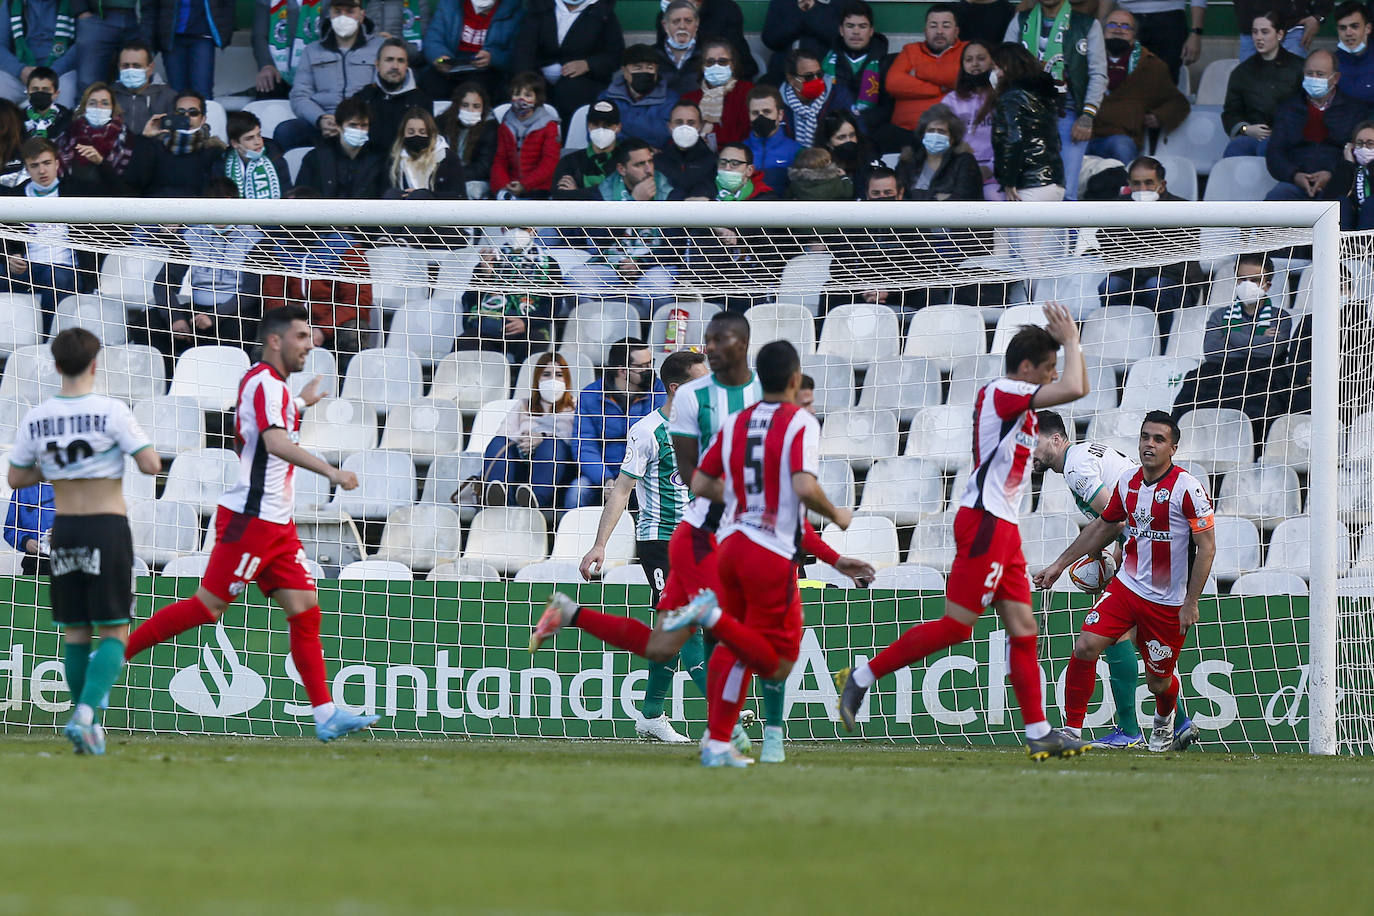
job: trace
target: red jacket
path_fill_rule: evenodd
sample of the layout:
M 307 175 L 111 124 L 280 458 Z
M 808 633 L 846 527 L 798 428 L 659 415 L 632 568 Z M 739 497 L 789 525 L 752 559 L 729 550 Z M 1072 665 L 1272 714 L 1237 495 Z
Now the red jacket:
M 721 119 L 714 132 L 717 140 L 717 149 L 722 145 L 743 142 L 751 130 L 747 97 L 754 84 L 743 80 L 738 80 L 735 85 L 723 99 Z M 703 92 L 699 89 L 681 96 L 681 101 L 700 105 Z
M 262 290 L 264 311 L 290 304 L 302 304 L 310 310 L 312 326 L 320 328 L 328 341 L 333 339 L 335 330 L 350 321 L 358 320 L 364 328 L 369 326 L 373 295 L 371 283 L 352 283 L 340 280 L 311 279 L 307 282 L 301 276 L 275 275 L 264 275 Z M 342 272 L 367 278 L 370 274 L 369 266 L 364 256 L 355 247 L 344 256 Z
M 493 194 L 514 180 L 520 181 L 526 191 L 551 191 L 553 176 L 561 155 L 561 146 L 558 121 L 551 121 L 527 135 L 523 143 L 518 145 L 513 131 L 504 124 L 499 126 L 497 138 L 497 149 L 491 173 L 490 186 Z
M 961 67 L 962 55 L 967 42 L 959 41 L 938 56 L 931 54 L 924 42 L 914 42 L 906 45 L 898 55 L 888 72 L 885 88 L 895 101 L 892 123 L 904 129 L 915 130 L 921 115 L 955 87 Z

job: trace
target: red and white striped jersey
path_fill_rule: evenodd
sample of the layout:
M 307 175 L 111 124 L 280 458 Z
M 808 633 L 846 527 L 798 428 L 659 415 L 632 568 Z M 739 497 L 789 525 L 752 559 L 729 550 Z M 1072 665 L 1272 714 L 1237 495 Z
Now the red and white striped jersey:
M 804 509 L 792 483 L 792 474 L 802 472 L 819 475 L 819 425 L 813 415 L 791 403 L 760 402 L 742 410 L 720 432 L 697 467 L 709 476 L 725 480 L 725 506 L 720 528 L 720 540 L 739 532 L 761 546 L 791 560 L 799 556 L 803 534 Z
M 1123 473 L 1102 518 L 1110 523 L 1125 522 L 1127 539 L 1123 552 L 1122 566 L 1117 578 L 1138 596 L 1159 604 L 1181 606 L 1186 595 L 1193 553 L 1192 532 L 1212 529 L 1214 518 L 1212 502 L 1201 483 L 1190 474 L 1177 466 L 1172 466 L 1161 479 L 1151 484 L 1145 481 L 1143 468 Z
M 269 453 L 262 439 L 262 432 L 274 427 L 286 430 L 293 441 L 297 441 L 301 420 L 292 395 L 284 379 L 267 363 L 259 362 L 246 373 L 239 386 L 236 417 L 236 445 L 240 458 L 240 468 L 237 482 L 221 499 L 219 504 L 241 514 L 258 517 L 271 523 L 283 524 L 292 520 L 294 504 L 294 465 Z
M 1037 441 L 1038 421 L 1030 402 L 1040 387 L 1033 383 L 1001 377 L 980 389 L 975 402 L 973 424 L 973 469 L 960 502 L 961 506 L 981 509 L 1013 524 L 1020 522 L 1018 509 L 1030 481 L 1030 459 Z

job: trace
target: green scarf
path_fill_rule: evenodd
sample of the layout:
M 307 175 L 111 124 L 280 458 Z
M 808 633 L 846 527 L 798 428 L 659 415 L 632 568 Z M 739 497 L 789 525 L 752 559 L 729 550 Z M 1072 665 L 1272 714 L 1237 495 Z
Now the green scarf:
M 1257 335 L 1261 335 L 1268 329 L 1270 325 L 1281 318 L 1280 310 L 1266 297 L 1257 309 L 1253 317 L 1245 313 L 1243 304 L 1238 301 L 1234 302 L 1227 313 L 1225 321 L 1228 327 L 1244 326 L 1253 324 Z
M 859 87 L 857 97 L 850 107 L 851 112 L 858 113 L 877 105 L 881 84 L 881 60 L 877 55 L 869 54 L 865 59 L 859 75 Z M 828 76 L 835 77 L 839 53 L 832 51 L 822 60 L 822 72 Z
M 751 179 L 747 179 L 737 190 L 733 192 L 720 187 L 717 183 L 717 199 L 723 201 L 733 201 L 748 200 L 752 195 L 754 190 L 754 186 Z
M 246 162 L 238 152 L 232 149 L 226 155 L 225 174 L 236 184 L 243 199 L 280 199 L 283 194 L 276 168 L 266 154 L 253 162 Z
M 26 40 L 23 10 L 26 4 L 21 0 L 10 0 L 10 25 L 15 56 L 26 66 L 47 66 L 64 54 L 74 41 L 76 30 L 76 21 L 71 12 L 71 0 L 63 0 L 59 3 L 52 48 L 48 58 L 41 62 L 37 61 Z
M 419 0 L 403 0 L 403 38 L 406 42 L 417 50 L 421 49 L 423 44 L 422 25 L 417 8 Z
M 1142 55 L 1143 47 L 1138 41 L 1133 46 L 1132 51 L 1127 64 L 1127 75 L 1132 74 L 1137 67 Z
M 300 0 L 294 36 L 288 35 L 288 12 L 289 0 L 275 0 L 269 11 L 268 44 L 273 63 L 285 81 L 292 83 L 296 64 L 305 46 L 320 40 L 321 0 Z
M 1052 23 L 1049 35 L 1043 53 L 1037 53 L 1042 30 L 1043 15 L 1041 6 L 1037 3 L 1030 11 L 1026 18 L 1021 35 L 1021 43 L 1042 61 L 1043 68 L 1057 81 L 1063 82 L 1065 78 L 1065 58 L 1064 37 L 1069 27 L 1072 10 L 1068 0 L 1064 0 Z
M 528 289 L 547 289 L 554 284 L 553 259 L 542 249 L 532 246 L 522 252 L 501 251 L 493 267 L 493 286 L 509 292 L 490 291 L 480 296 L 476 309 L 477 317 L 498 319 L 508 317 L 528 318 L 539 303 L 535 300 L 548 298 L 534 293 Z

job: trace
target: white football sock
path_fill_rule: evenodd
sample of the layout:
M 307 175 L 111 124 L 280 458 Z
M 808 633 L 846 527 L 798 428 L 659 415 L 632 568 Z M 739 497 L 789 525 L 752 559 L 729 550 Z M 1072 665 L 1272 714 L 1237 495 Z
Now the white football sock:
M 871 688 L 876 681 L 876 677 L 872 672 L 868 664 L 866 662 L 852 671 L 851 676 L 856 684 L 860 687 L 866 689 Z
M 329 721 L 336 712 L 336 705 L 332 702 L 328 702 L 312 708 L 313 716 L 316 725 L 322 725 Z
M 1045 737 L 1050 733 L 1050 728 L 1047 721 L 1042 721 L 1037 723 L 1027 724 L 1025 731 L 1026 735 L 1029 739 L 1037 740 Z

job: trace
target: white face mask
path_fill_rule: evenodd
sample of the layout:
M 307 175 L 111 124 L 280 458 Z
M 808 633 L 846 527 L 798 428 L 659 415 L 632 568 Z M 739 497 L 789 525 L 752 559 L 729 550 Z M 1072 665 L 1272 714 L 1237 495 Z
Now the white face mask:
M 113 113 L 112 109 L 98 108 L 87 108 L 85 114 L 85 118 L 93 127 L 103 127 L 112 121 Z
M 609 128 L 599 127 L 588 130 L 588 134 L 589 140 L 596 149 L 607 149 L 615 142 L 616 136 L 616 132 Z
M 532 235 L 528 230 L 521 228 L 507 230 L 504 237 L 504 243 L 510 250 L 518 252 L 523 251 L 530 245 L 533 239 Z
M 994 69 L 989 72 L 989 84 L 991 88 L 995 89 L 998 87 L 1000 80 L 1000 71 Z
M 460 109 L 457 115 L 459 122 L 465 126 L 473 126 L 479 123 L 482 119 L 482 113 L 465 109 Z
M 538 386 L 540 397 L 549 404 L 557 403 L 566 393 L 566 385 L 561 378 L 541 379 Z
M 1363 52 L 1367 48 L 1367 43 L 1362 41 L 1357 46 L 1350 48 L 1342 44 L 1340 47 L 1348 53 L 1352 55 L 1357 55 Z
M 673 142 L 681 149 L 688 149 L 696 145 L 700 136 L 698 129 L 692 125 L 686 124 L 682 124 L 673 128 L 672 135 Z
M 1237 282 L 1235 288 L 1236 299 L 1244 303 L 1257 303 L 1265 297 L 1265 290 L 1260 284 L 1248 279 Z
M 475 11 L 479 13 L 485 13 L 496 5 L 496 0 L 473 0 L 473 6 Z
M 339 15 L 331 18 L 330 23 L 332 31 L 336 36 L 346 39 L 351 37 L 358 31 L 359 23 L 353 17 L 346 15 Z
M 1157 191 L 1145 190 L 1131 191 L 1131 197 L 1133 201 L 1142 202 L 1154 202 L 1159 200 L 1160 196 Z

